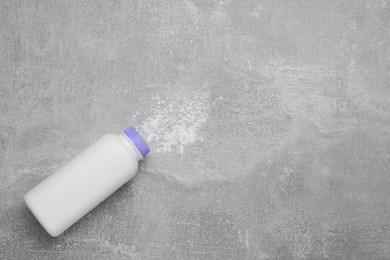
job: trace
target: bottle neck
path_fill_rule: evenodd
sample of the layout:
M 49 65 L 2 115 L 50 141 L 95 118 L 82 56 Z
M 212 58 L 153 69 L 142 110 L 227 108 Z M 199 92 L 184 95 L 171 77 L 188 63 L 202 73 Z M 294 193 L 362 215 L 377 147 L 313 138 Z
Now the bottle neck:
M 132 142 L 125 134 L 122 133 L 118 135 L 123 141 L 123 142 L 126 147 L 134 156 L 137 160 L 138 161 L 142 160 L 143 158 L 141 154 L 136 147 Z

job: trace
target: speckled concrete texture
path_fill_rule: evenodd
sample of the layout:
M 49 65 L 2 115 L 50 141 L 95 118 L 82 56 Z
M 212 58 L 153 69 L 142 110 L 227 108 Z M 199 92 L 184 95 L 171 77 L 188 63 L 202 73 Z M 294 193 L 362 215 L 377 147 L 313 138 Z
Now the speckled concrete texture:
M 390 2 L 386 0 L 234 1 L 183 0 L 163 1 L 17 1 L 0 2 L 0 259 L 390 259 Z M 131 125 L 135 126 L 149 142 L 153 152 L 141 163 L 139 175 L 58 238 L 50 238 L 24 205 L 23 198 L 25 193 L 103 134 L 118 132 Z

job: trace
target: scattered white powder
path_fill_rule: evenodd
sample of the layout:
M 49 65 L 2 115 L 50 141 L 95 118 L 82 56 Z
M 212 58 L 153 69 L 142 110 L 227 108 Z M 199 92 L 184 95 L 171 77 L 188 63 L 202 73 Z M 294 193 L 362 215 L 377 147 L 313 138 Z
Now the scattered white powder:
M 162 97 L 159 94 L 152 99 L 155 105 L 153 114 L 140 125 L 140 129 L 145 136 L 146 140 L 156 145 L 154 151 L 158 153 L 170 152 L 183 154 L 185 146 L 203 138 L 198 135 L 198 130 L 208 117 L 209 111 L 209 103 L 208 105 L 209 94 L 207 88 L 200 88 L 200 89 L 178 94 L 173 93 L 169 93 Z

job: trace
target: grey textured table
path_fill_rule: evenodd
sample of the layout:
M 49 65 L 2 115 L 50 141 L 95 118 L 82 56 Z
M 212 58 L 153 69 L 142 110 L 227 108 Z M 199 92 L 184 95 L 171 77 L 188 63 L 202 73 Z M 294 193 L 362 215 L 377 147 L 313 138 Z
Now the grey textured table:
M 0 259 L 273 259 L 390 259 L 390 1 L 223 1 L 0 1 Z M 149 142 L 153 152 L 140 164 L 140 174 L 57 239 L 49 237 L 24 205 L 23 195 L 45 177 L 63 165 L 85 147 L 105 133 L 116 133 L 131 125 L 136 126 Z

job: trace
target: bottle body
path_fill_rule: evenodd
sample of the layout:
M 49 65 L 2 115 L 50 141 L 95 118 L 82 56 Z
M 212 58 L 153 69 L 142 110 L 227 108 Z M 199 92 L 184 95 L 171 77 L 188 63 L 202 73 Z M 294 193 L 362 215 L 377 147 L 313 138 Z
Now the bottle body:
M 26 194 L 25 201 L 28 207 L 48 233 L 53 236 L 58 236 L 82 217 L 108 197 L 136 174 L 138 169 L 138 162 L 142 157 L 135 146 L 123 135 L 105 135 L 88 147 L 81 153 L 60 169 L 48 177 Z

